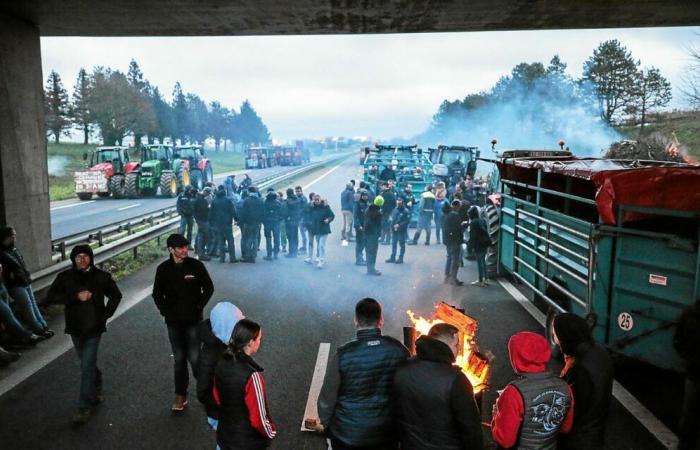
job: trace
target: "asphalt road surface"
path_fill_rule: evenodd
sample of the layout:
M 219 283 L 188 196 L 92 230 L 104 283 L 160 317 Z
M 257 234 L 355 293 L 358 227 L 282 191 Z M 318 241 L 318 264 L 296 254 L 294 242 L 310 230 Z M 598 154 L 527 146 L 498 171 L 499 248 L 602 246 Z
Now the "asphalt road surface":
M 542 331 L 541 326 L 498 284 L 483 288 L 469 286 L 455 287 L 443 285 L 444 246 L 438 245 L 408 247 L 404 266 L 385 264 L 390 247 L 380 246 L 378 267 L 384 274 L 380 277 L 367 277 L 364 268 L 354 266 L 354 246 L 340 246 L 339 232 L 342 222 L 339 206 L 339 195 L 346 181 L 357 176 L 359 168 L 354 157 L 305 189 L 305 193 L 316 192 L 329 199 L 336 215 L 327 245 L 326 267 L 320 269 L 304 264 L 302 259 L 259 260 L 256 264 L 206 263 L 217 289 L 209 306 L 227 298 L 238 305 L 248 317 L 261 323 L 263 330 L 262 346 L 255 359 L 264 367 L 269 397 L 269 409 L 279 431 L 272 445 L 273 449 L 324 449 L 324 441 L 320 436 L 299 431 L 320 343 L 331 343 L 331 351 L 355 336 L 352 321 L 355 302 L 369 295 L 383 303 L 385 322 L 384 333 L 401 339 L 403 326 L 408 325 L 407 309 L 428 317 L 437 302 L 442 300 L 462 308 L 480 323 L 477 339 L 483 350 L 494 353 L 492 387 L 486 394 L 483 403 L 483 419 L 487 422 L 497 393 L 513 376 L 507 355 L 506 343 L 511 335 L 522 330 Z M 78 362 L 72 350 L 64 353 L 0 398 L 0 440 L 3 448 L 32 449 L 215 449 L 215 434 L 207 428 L 203 410 L 192 396 L 189 409 L 176 417 L 171 414 L 170 405 L 173 398 L 172 359 L 165 327 L 151 299 L 147 297 L 111 323 L 101 345 L 99 364 L 104 374 L 106 400 L 89 423 L 78 430 L 70 428 L 70 418 L 75 409 L 78 392 Z M 606 449 L 662 449 L 652 434 L 615 401 L 609 421 Z M 142 283 L 141 289 L 152 279 L 155 266 L 145 268 L 124 284 Z M 468 261 L 459 278 L 469 282 L 475 278 L 475 266 Z M 300 183 L 306 186 L 317 174 Z
M 92 200 L 86 201 L 75 200 L 52 203 L 51 208 L 51 225 L 52 239 L 58 239 L 92 229 L 128 220 L 146 213 L 175 205 L 175 199 L 159 197 L 150 197 L 138 199 L 124 199 L 100 198 L 95 195 Z M 272 168 L 235 171 L 236 174 L 249 173 L 253 181 L 273 175 L 296 169 L 301 166 L 277 166 Z M 330 154 L 312 158 L 312 163 L 335 155 Z M 226 178 L 222 175 L 215 175 L 214 182 L 221 183 Z M 238 176 L 236 182 L 240 182 L 243 176 Z

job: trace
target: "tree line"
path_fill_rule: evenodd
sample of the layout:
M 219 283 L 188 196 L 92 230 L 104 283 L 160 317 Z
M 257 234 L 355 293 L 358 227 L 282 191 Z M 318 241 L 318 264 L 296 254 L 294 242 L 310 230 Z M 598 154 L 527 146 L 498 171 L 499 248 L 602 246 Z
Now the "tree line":
M 160 90 L 146 79 L 135 60 L 131 60 L 127 73 L 99 66 L 94 68 L 91 74 L 81 67 L 70 99 L 58 73 L 53 71 L 49 74 L 44 92 L 46 133 L 57 143 L 75 127 L 82 131 L 84 144 L 88 144 L 90 133 L 98 132 L 104 145 L 121 145 L 125 137 L 132 136 L 138 144 L 145 136 L 150 144 L 157 140 L 162 143 L 166 138 L 183 143 L 201 143 L 208 138 L 213 138 L 218 151 L 222 144 L 225 150 L 228 142 L 239 143 L 245 146 L 270 143 L 270 132 L 248 100 L 243 102 L 238 111 L 224 106 L 218 101 L 213 101 L 208 104 L 196 94 L 185 92 L 179 82 L 175 83 L 170 102 L 166 100 Z
M 501 77 L 492 90 L 467 95 L 463 100 L 443 101 L 433 118 L 427 135 L 439 138 L 457 125 L 462 124 L 475 111 L 499 104 L 504 105 L 517 100 L 519 113 L 541 118 L 544 125 L 557 119 L 548 116 L 547 105 L 560 105 L 562 110 L 580 108 L 600 117 L 601 121 L 609 125 L 624 123 L 638 126 L 642 134 L 651 113 L 668 105 L 672 97 L 671 85 L 657 67 L 642 67 L 640 61 L 634 59 L 630 51 L 617 40 L 601 42 L 584 64 L 581 78 L 575 79 L 565 73 L 566 65 L 556 54 L 547 66 L 540 62 L 517 64 L 509 75 Z M 531 105 L 522 106 L 528 99 L 533 100 Z

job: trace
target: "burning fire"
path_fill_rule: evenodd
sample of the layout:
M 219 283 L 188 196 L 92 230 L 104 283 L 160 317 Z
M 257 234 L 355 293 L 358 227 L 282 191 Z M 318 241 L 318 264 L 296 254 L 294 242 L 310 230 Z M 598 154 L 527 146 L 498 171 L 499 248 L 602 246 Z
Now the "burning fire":
M 418 335 L 427 335 L 432 326 L 439 323 L 447 323 L 459 328 L 459 351 L 455 363 L 467 377 L 472 385 L 475 394 L 488 388 L 489 363 L 487 359 L 479 353 L 479 348 L 475 341 L 478 322 L 474 319 L 462 313 L 453 307 L 444 303 L 440 303 L 435 312 L 432 319 L 427 319 L 416 315 L 409 309 L 407 313 Z

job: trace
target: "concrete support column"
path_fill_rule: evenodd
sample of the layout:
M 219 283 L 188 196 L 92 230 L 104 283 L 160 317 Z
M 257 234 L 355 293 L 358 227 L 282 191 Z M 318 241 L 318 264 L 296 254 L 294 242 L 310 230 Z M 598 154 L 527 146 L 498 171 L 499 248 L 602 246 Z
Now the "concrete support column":
M 0 224 L 16 227 L 19 247 L 32 271 L 51 264 L 51 232 L 48 187 L 47 152 L 43 105 L 43 81 L 39 31 L 36 26 L 0 13 Z

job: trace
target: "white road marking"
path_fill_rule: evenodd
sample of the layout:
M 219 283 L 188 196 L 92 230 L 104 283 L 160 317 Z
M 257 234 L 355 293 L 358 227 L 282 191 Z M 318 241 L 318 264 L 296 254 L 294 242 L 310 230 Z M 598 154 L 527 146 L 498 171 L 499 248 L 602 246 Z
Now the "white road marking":
M 319 419 L 317 404 L 318 399 L 323 383 L 327 369 L 327 365 L 330 352 L 330 343 L 320 343 L 313 375 L 305 409 L 301 425 L 301 431 L 313 431 L 305 428 L 304 421 L 307 419 Z
M 613 384 L 613 396 L 666 448 L 670 450 L 676 449 L 678 445 L 678 437 L 645 407 L 628 391 L 618 382 L 615 380 Z M 498 279 L 499 283 L 528 313 L 544 327 L 546 324 L 546 316 L 533 305 L 510 281 L 503 279 Z
M 88 201 L 82 201 L 61 206 L 54 207 L 50 208 L 50 211 L 60 210 L 63 209 L 70 208 L 82 205 L 85 205 L 96 202 L 96 200 L 90 200 Z
M 303 191 L 307 189 L 319 181 L 327 176 L 331 173 L 339 168 L 345 161 L 342 161 L 341 163 L 335 166 L 323 174 L 306 185 L 302 187 Z
M 139 203 L 135 203 L 137 204 L 134 204 L 123 207 L 116 209 L 119 211 L 121 211 L 129 209 L 140 206 L 141 204 Z

